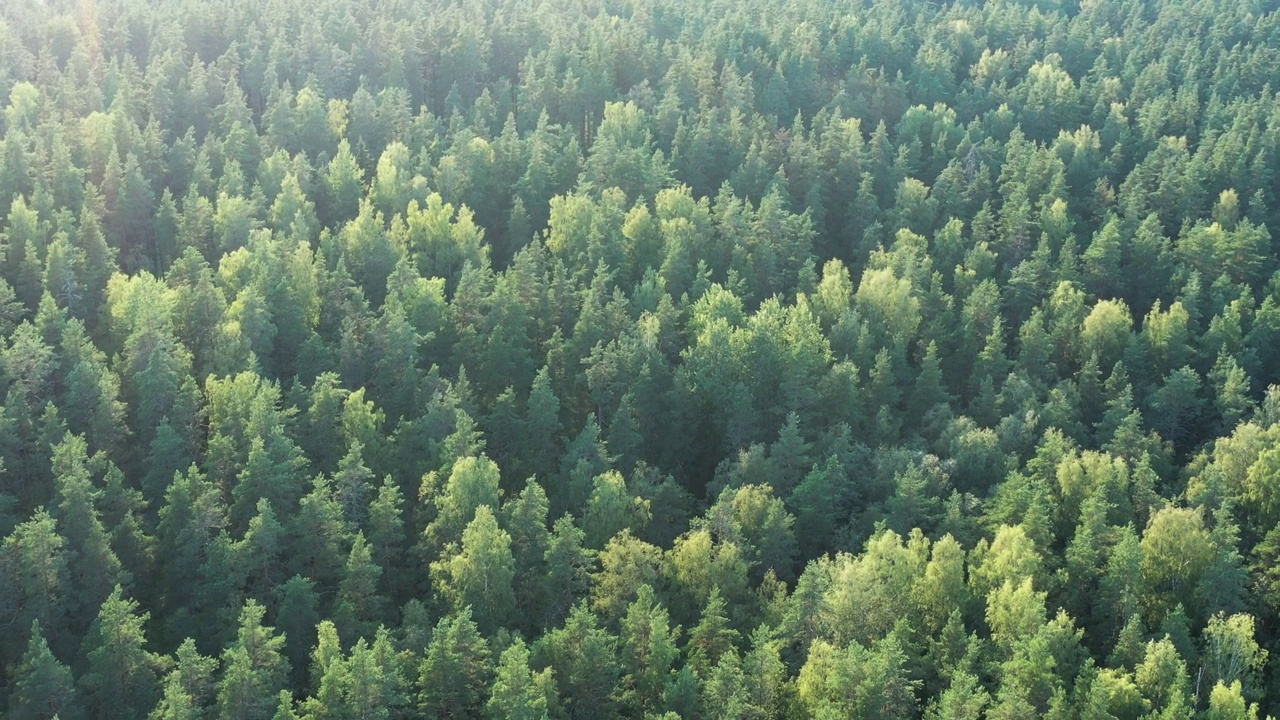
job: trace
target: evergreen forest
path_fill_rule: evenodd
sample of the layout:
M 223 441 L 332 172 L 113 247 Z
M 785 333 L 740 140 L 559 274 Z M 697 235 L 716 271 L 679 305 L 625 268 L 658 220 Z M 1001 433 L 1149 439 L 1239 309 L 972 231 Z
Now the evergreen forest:
M 0 715 L 15 720 L 463 720 L 911 720 L 1265 720 L 1280 701 L 1280 0 L 7 0 L 0 9 Z

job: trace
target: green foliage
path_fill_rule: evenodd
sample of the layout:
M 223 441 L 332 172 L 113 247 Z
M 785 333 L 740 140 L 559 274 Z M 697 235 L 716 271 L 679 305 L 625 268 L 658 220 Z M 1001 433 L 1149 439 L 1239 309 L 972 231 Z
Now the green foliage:
M 498 506 L 499 488 L 499 470 L 495 463 L 483 457 L 462 457 L 454 464 L 441 495 L 433 499 L 436 507 L 436 518 L 426 529 L 426 538 L 437 548 L 460 541 L 466 528 L 476 516 L 479 508 L 488 507 L 491 516 Z
M 513 584 L 515 568 L 510 535 L 499 528 L 492 510 L 483 504 L 477 510 L 474 518 L 462 534 L 461 545 L 457 552 L 432 566 L 432 574 L 442 595 L 451 602 L 455 611 L 470 607 L 475 616 L 477 624 L 487 633 L 510 624 L 515 608 L 515 601 Z
M 817 717 L 884 718 L 909 718 L 916 714 L 915 682 L 909 679 L 906 668 L 907 659 L 896 637 L 890 636 L 868 649 L 855 642 L 842 649 L 820 641 L 812 645 L 797 680 L 799 698 L 810 713 Z
M 707 3 L 401 0 L 393 11 L 367 0 L 166 1 L 7 3 L 0 27 L 0 626 L 0 707 L 14 717 L 287 718 L 511 717 L 1250 718 L 1278 705 L 1275 665 L 1280 604 L 1280 309 L 1276 7 L 1205 0 L 964 3 L 743 0 L 730 9 Z
M 1219 614 L 1211 617 L 1204 631 L 1203 641 L 1202 662 L 1207 674 L 1215 683 L 1232 687 L 1242 683 L 1244 696 L 1249 699 L 1259 695 L 1259 683 L 1258 674 L 1267 661 L 1267 651 L 1259 647 L 1254 637 L 1254 617 L 1242 614 L 1226 617 Z
M 465 608 L 459 612 L 441 619 L 432 636 L 431 642 L 418 669 L 419 685 L 422 689 L 417 704 L 419 711 L 426 717 L 476 716 L 484 704 L 493 671 L 490 661 L 490 652 L 471 617 L 471 609 Z
M 137 614 L 137 603 L 121 596 L 121 587 L 117 586 L 103 604 L 86 637 L 82 653 L 86 661 L 86 671 L 80 678 L 81 694 L 91 715 L 106 715 L 119 712 L 140 717 L 154 706 L 159 698 L 159 675 L 165 671 L 165 659 L 148 652 L 144 646 L 146 642 L 144 627 L 150 613 Z
M 598 621 L 583 603 L 575 607 L 562 627 L 547 632 L 538 642 L 535 648 L 535 656 L 541 666 L 552 669 L 566 713 L 571 718 L 582 718 L 613 714 L 615 706 L 614 697 L 621 673 L 617 650 L 617 638 L 599 625 Z
M 14 671 L 14 689 L 9 702 L 9 716 L 14 718 L 29 719 L 59 717 L 71 719 L 86 717 L 78 701 L 70 669 L 59 661 L 51 652 L 38 624 L 32 624 L 27 649 Z
M 529 668 L 530 653 L 523 641 L 518 640 L 502 653 L 496 669 L 492 692 L 485 706 L 484 717 L 496 720 L 541 720 L 548 717 L 549 699 L 555 696 L 555 686 L 551 669 L 535 672 Z
M 245 603 L 240 616 L 240 625 L 235 642 L 222 653 L 222 675 L 217 696 L 216 713 L 219 718 L 270 718 L 276 707 L 279 690 L 283 689 L 288 679 L 288 662 L 282 655 L 285 638 L 275 634 L 273 628 L 262 624 L 266 608 L 252 600 Z
M 214 676 L 218 663 L 215 658 L 204 657 L 199 654 L 192 640 L 188 639 L 176 651 L 174 664 L 164 681 L 163 697 L 149 717 L 153 720 L 175 720 L 201 717 L 215 690 Z

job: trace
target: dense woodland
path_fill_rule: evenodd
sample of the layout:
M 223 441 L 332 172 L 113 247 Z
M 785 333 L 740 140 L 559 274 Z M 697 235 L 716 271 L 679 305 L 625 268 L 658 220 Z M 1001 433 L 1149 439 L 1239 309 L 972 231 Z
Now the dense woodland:
M 1280 709 L 1280 109 L 1280 4 L 1275 0 L 20 0 L 0 3 L 0 706 L 10 719 L 608 718 L 1247 719 Z

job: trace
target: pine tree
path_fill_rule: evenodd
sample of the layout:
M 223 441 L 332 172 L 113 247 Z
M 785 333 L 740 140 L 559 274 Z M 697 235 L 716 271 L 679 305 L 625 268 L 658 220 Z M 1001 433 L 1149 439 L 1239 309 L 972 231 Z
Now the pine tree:
M 743 669 L 741 659 L 736 650 L 731 649 L 724 654 L 714 666 L 708 669 L 704 690 L 704 701 L 726 717 L 743 717 L 753 710 L 764 710 L 753 706 L 749 693 L 747 679 Z
M 635 708 L 642 715 L 662 706 L 664 693 L 674 674 L 674 665 L 679 656 L 678 642 L 681 631 L 680 626 L 670 627 L 667 610 L 658 601 L 652 588 L 646 584 L 638 591 L 636 600 L 630 605 L 621 623 L 620 641 L 624 650 L 622 663 L 624 674 L 622 680 L 623 693 L 621 701 L 624 706 Z
M 417 707 L 424 717 L 446 718 L 450 717 L 477 716 L 486 696 L 492 671 L 489 661 L 489 650 L 471 617 L 470 609 L 465 608 L 459 612 L 441 619 L 434 632 L 426 654 L 419 668 L 419 684 L 422 689 Z
M 484 717 L 490 720 L 542 720 L 549 716 L 549 698 L 555 698 L 555 686 L 551 669 L 536 672 L 530 669 L 530 653 L 524 642 L 518 639 L 502 653 L 497 666 L 490 696 L 484 708 Z
M 378 593 L 378 583 L 383 571 L 373 560 L 371 550 L 362 533 L 358 533 L 353 544 L 339 588 L 334 611 L 335 623 L 343 636 L 354 639 L 371 637 L 375 625 L 382 617 L 385 598 Z
M 831 455 L 824 464 L 816 464 L 810 472 L 797 486 L 788 501 L 788 505 L 796 514 L 796 539 L 801 557 L 816 557 L 826 549 L 835 530 L 840 511 L 837 492 L 849 484 L 838 458 Z
M 1250 378 L 1240 366 L 1235 357 L 1223 352 L 1218 357 L 1208 376 L 1215 388 L 1214 399 L 1214 406 L 1218 419 L 1216 430 L 1218 435 L 1228 435 L 1253 406 L 1250 397 Z
M 725 653 L 733 651 L 740 634 L 731 627 L 726 612 L 727 605 L 718 588 L 714 588 L 707 601 L 697 625 L 690 631 L 686 650 L 690 666 L 703 678 L 707 675 Z
M 368 537 L 374 563 L 383 570 L 382 587 L 389 589 L 392 596 L 398 596 L 405 583 L 400 577 L 404 552 L 405 532 L 403 513 L 404 498 L 399 487 L 389 475 L 384 478 L 376 496 L 372 498 L 368 510 Z
M 573 719 L 614 715 L 615 709 L 616 687 L 620 679 L 621 667 L 617 659 L 617 638 L 599 626 L 598 619 L 582 604 L 578 604 L 570 614 L 563 627 L 548 632 L 536 643 L 534 655 L 539 663 L 550 666 L 554 671 L 567 716 Z
M 232 526 L 239 529 L 246 529 L 260 499 L 266 499 L 285 516 L 291 515 L 298 506 L 300 498 L 304 495 L 306 461 L 297 445 L 285 433 L 282 427 L 272 428 L 269 436 L 251 438 L 246 463 L 232 491 L 233 500 L 230 510 Z
M 218 663 L 215 658 L 200 656 L 193 641 L 188 637 L 176 651 L 174 667 L 165 678 L 163 696 L 150 716 L 150 720 L 198 720 L 204 717 L 215 691 L 214 676 Z
M 781 655 L 785 641 L 779 637 L 777 631 L 762 624 L 751 636 L 751 650 L 742 658 L 742 668 L 746 678 L 746 686 L 751 706 L 759 717 L 769 717 L 782 716 L 787 706 L 788 694 L 788 671 Z
M 65 624 L 64 614 L 72 602 L 66 542 L 57 532 L 55 521 L 42 509 L 38 509 L 29 520 L 18 525 L 0 545 L 0 574 L 5 580 L 0 586 L 0 610 L 10 621 L 9 627 L 14 637 L 20 628 L 27 626 L 55 628 L 55 638 L 68 634 L 59 627 Z M 10 666 L 19 660 L 19 642 L 13 642 L 0 647 L 0 659 Z
M 564 515 L 555 521 L 544 556 L 547 572 L 541 580 L 545 591 L 541 594 L 544 599 L 544 626 L 554 625 L 568 615 L 571 608 L 586 595 L 591 586 L 590 573 L 594 566 L 595 553 L 584 546 L 585 533 L 574 524 L 572 516 Z
M 251 520 L 242 540 L 235 544 L 234 551 L 238 577 L 244 580 L 245 588 L 249 594 L 264 599 L 269 597 L 283 577 L 283 557 L 285 550 L 285 530 L 277 520 L 270 502 L 263 497 L 257 504 L 257 515 Z
M 253 600 L 248 600 L 243 607 L 236 641 L 222 654 L 223 672 L 217 696 L 216 716 L 228 720 L 233 718 L 267 720 L 271 718 L 277 706 L 278 694 L 286 685 L 289 671 L 288 662 L 282 655 L 285 638 L 274 633 L 274 628 L 262 625 L 265 608 Z
M 362 637 L 356 644 L 346 662 L 346 682 L 343 690 L 346 716 L 374 720 L 386 720 L 399 711 L 404 701 L 396 656 L 385 629 L 380 631 L 372 644 Z
M 318 205 L 317 210 L 324 227 L 335 228 L 356 217 L 359 210 L 364 174 L 357 162 L 349 143 L 344 139 L 339 143 L 337 152 L 329 163 L 324 179 L 324 202 Z
M 129 580 L 111 546 L 109 536 L 101 521 L 95 504 L 98 494 L 92 483 L 85 441 L 81 436 L 69 435 L 53 449 L 53 467 L 59 488 L 59 501 L 56 515 L 60 532 L 67 539 L 69 580 L 77 590 L 71 614 L 72 627 L 77 634 L 81 628 L 87 628 L 97 610 L 112 592 L 112 588 Z
M 278 628 L 285 636 L 285 656 L 291 668 L 291 687 L 299 688 L 307 685 L 309 653 L 314 645 L 316 626 L 320 622 L 319 599 L 313 580 L 295 575 L 276 588 L 273 606 Z
M 49 720 L 56 717 L 68 720 L 77 720 L 86 717 L 79 703 L 73 682 L 71 670 L 51 653 L 38 624 L 32 623 L 27 650 L 13 672 L 12 681 L 13 692 L 9 702 L 10 717 L 16 720 Z
M 105 600 L 84 641 L 81 652 L 86 661 L 86 671 L 79 680 L 81 694 L 91 715 L 105 717 L 119 713 L 133 717 L 142 717 L 155 705 L 160 695 L 159 677 L 166 671 L 166 659 L 147 651 L 144 626 L 151 613 L 138 613 L 138 603 L 122 596 L 122 590 L 118 584 L 111 595 Z
M 549 570 L 545 562 L 550 540 L 550 533 L 547 528 L 548 502 L 546 493 L 534 478 L 529 478 L 524 488 L 519 495 L 504 502 L 502 509 L 502 524 L 511 536 L 514 565 L 514 577 L 513 582 L 517 614 L 526 628 L 532 628 L 539 619 L 537 615 L 542 603 L 543 579 Z
M 300 501 L 298 512 L 289 527 L 289 572 L 314 580 L 320 587 L 333 587 L 338 583 L 344 564 L 342 549 L 347 539 L 348 531 L 343 519 L 341 507 L 335 499 L 331 482 L 323 474 L 314 477 L 312 491 Z
M 561 424 L 559 419 L 561 404 L 552 387 L 548 368 L 544 366 L 536 375 L 530 391 L 517 457 L 522 458 L 527 463 L 522 474 L 549 478 L 554 474 Z
M 794 412 L 787 416 L 785 424 L 780 428 L 778 439 L 769 449 L 769 464 L 774 488 L 783 496 L 788 496 L 813 464 L 811 455 L 812 445 L 804 438 L 800 428 L 799 416 Z
M 333 479 L 335 498 L 342 510 L 347 523 L 353 527 L 362 527 L 367 519 L 368 498 L 372 490 L 370 486 L 375 475 L 365 466 L 362 452 L 363 446 L 357 439 L 351 445 L 347 453 L 339 463 Z

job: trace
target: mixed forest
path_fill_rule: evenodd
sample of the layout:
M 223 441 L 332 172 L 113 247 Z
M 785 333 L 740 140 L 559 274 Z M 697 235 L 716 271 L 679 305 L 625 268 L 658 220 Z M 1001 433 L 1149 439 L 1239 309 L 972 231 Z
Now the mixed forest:
M 0 711 L 10 719 L 518 719 L 1261 719 L 1280 708 L 1280 17 L 1277 0 L 27 0 L 0 3 Z

